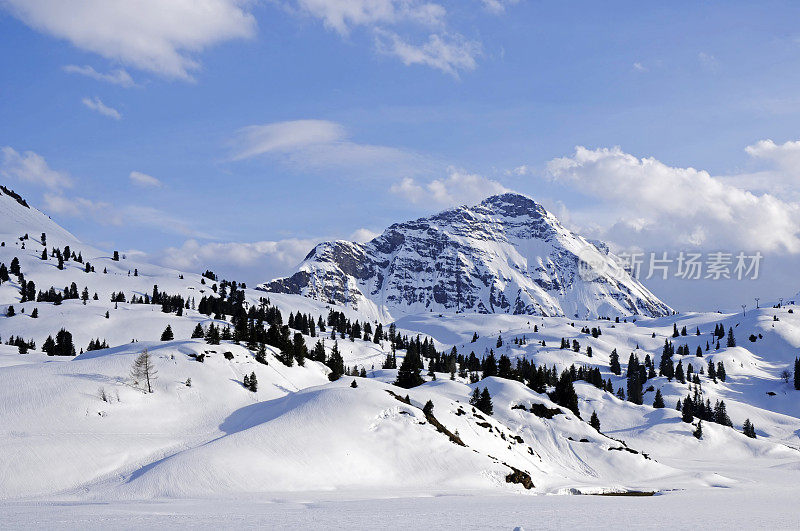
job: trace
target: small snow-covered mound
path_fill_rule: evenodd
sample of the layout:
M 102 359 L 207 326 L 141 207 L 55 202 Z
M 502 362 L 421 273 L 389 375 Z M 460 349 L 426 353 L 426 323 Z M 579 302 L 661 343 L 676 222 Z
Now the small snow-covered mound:
M 25 497 L 71 491 L 94 482 L 135 470 L 180 449 L 207 441 L 224 434 L 221 425 L 234 412 L 257 401 L 279 397 L 296 390 L 325 382 L 328 370 L 316 362 L 307 361 L 305 367 L 285 367 L 269 352 L 266 357 L 269 365 L 258 364 L 248 350 L 233 344 L 209 345 L 197 339 L 159 343 L 145 342 L 86 353 L 73 360 L 30 354 L 0 354 L 2 358 L 35 359 L 25 364 L 3 364 L 0 381 L 0 498 Z M 132 385 L 130 373 L 134 358 L 147 347 L 158 375 L 153 382 L 153 394 Z M 244 375 L 257 374 L 258 390 L 254 393 L 242 385 Z M 203 363 L 196 360 L 202 354 Z

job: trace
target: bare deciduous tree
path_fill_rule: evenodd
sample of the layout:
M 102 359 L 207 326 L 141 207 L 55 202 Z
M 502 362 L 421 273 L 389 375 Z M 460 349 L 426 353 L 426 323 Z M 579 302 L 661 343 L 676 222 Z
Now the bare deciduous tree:
M 785 381 L 783 382 L 788 383 L 790 378 L 792 377 L 792 373 L 785 369 L 780 373 L 780 377 Z
M 157 378 L 158 371 L 156 370 L 151 357 L 146 348 L 137 357 L 134 362 L 131 372 L 131 376 L 136 384 L 142 383 L 143 387 L 148 393 L 152 393 L 152 384 Z

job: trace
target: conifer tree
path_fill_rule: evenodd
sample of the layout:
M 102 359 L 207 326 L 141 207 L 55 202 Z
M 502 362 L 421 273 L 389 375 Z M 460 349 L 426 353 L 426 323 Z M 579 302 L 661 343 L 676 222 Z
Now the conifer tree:
M 735 337 L 734 336 L 732 327 L 729 327 L 729 329 L 727 341 L 727 347 L 735 347 L 736 345 Z
M 477 407 L 480 401 L 480 388 L 476 386 L 476 388 L 474 389 L 469 402 L 471 406 L 478 408 Z
M 258 387 L 258 383 L 257 378 L 255 372 L 252 372 L 250 376 L 249 383 L 249 390 L 253 392 L 257 392 Z
M 480 398 L 478 402 L 478 409 L 488 415 L 493 415 L 493 406 L 491 398 L 488 388 L 489 387 L 485 387 L 481 393 Z
M 653 407 L 656 408 L 663 408 L 666 406 L 665 405 L 661 391 L 659 388 L 656 392 L 653 403 Z
M 619 361 L 619 356 L 615 347 L 610 354 L 610 370 L 613 374 L 617 375 L 621 375 L 621 367 Z
M 193 332 L 191 336 L 191 338 L 204 338 L 205 334 L 205 332 L 203 329 L 202 324 L 198 323 Z
M 425 380 L 421 377 L 422 363 L 416 348 L 410 345 L 398 371 L 397 379 L 393 384 L 408 389 L 422 384 Z
M 753 439 L 757 439 L 755 429 L 749 418 L 744 421 L 743 428 L 743 434 Z
M 799 357 L 795 359 L 794 370 L 794 386 L 795 390 L 800 390 L 800 357 Z
M 170 341 L 174 339 L 174 335 L 170 325 L 168 324 L 161 336 L 161 341 Z
M 328 376 L 329 380 L 332 381 L 338 380 L 345 372 L 343 359 L 338 348 L 338 342 L 335 342 L 328 360 L 328 366 L 331 370 L 331 372 Z
M 702 420 L 698 420 L 698 423 L 696 428 L 693 432 L 694 437 L 698 439 L 698 440 L 702 438 Z
M 569 370 L 565 370 L 561 375 L 555 386 L 555 388 L 550 398 L 556 403 L 570 410 L 578 416 L 579 416 L 578 399 L 576 391 L 575 392 L 573 381 Z
M 716 373 L 717 377 L 723 382 L 727 381 L 726 380 L 726 373 L 723 362 L 721 361 L 720 360 L 717 364 Z
M 144 390 L 149 393 L 153 393 L 152 386 L 152 382 L 157 379 L 157 375 L 158 371 L 155 368 L 152 358 L 145 348 L 137 357 L 134 362 L 131 372 L 131 376 L 133 380 L 143 386 Z
M 595 410 L 592 414 L 591 416 L 589 424 L 597 431 L 599 432 L 601 428 L 600 422 Z
M 682 421 L 686 423 L 690 423 L 694 420 L 693 409 L 693 403 L 691 397 L 687 396 L 683 401 L 682 410 Z

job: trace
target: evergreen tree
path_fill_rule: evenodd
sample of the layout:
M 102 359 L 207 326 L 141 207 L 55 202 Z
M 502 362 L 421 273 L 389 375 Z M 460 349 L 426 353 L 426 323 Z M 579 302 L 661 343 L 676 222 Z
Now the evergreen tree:
M 698 423 L 696 428 L 693 432 L 694 437 L 698 439 L 698 440 L 702 438 L 702 420 L 698 420 Z
M 38 318 L 38 308 L 34 308 L 32 311 L 31 316 L 31 318 Z
M 621 367 L 619 361 L 619 356 L 615 347 L 610 354 L 610 370 L 613 374 L 617 375 L 621 375 Z
M 675 378 L 678 382 L 682 383 L 686 383 L 682 362 L 682 360 L 679 360 L 676 366 L 675 371 Z
M 481 393 L 478 403 L 477 408 L 483 412 L 488 415 L 493 415 L 493 406 L 491 398 L 488 388 L 489 387 L 485 387 Z
M 220 344 L 220 339 L 221 341 L 219 330 L 217 326 L 212 322 L 209 326 L 208 330 L 206 331 L 205 338 L 206 342 L 212 345 L 216 345 Z
M 480 388 L 476 386 L 476 388 L 474 389 L 470 399 L 469 404 L 474 407 L 477 408 L 480 401 Z
M 751 422 L 749 418 L 744 421 L 743 428 L 743 434 L 755 440 L 756 436 L 755 428 Z
M 494 376 L 498 375 L 498 369 L 495 356 L 491 349 L 489 355 L 484 358 L 481 368 L 483 373 L 483 378 Z
M 726 426 L 732 426 L 732 422 L 730 418 L 727 413 L 726 406 L 724 401 L 718 401 L 715 405 L 713 415 L 713 422 Z
M 726 373 L 723 362 L 719 361 L 717 365 L 716 373 L 718 378 L 723 382 L 727 381 L 726 380 Z
M 191 338 L 202 338 L 205 336 L 205 332 L 203 329 L 202 324 L 198 323 L 193 332 L 191 336 Z
M 735 337 L 734 336 L 732 327 L 729 327 L 727 342 L 727 347 L 735 347 L 736 345 Z
M 691 397 L 687 396 L 683 401 L 682 410 L 682 421 L 686 423 L 690 423 L 694 420 L 693 409 L 693 403 Z
M 674 348 L 671 342 L 666 339 L 662 352 L 659 369 L 660 375 L 666 377 L 671 380 L 674 376 L 674 366 L 672 362 L 672 358 L 674 353 Z
M 595 411 L 594 410 L 591 416 L 589 424 L 596 430 L 599 432 L 601 427 L 599 419 Z
M 666 406 L 665 405 L 661 391 L 659 388 L 656 392 L 653 403 L 653 407 L 656 408 L 663 408 Z
M 352 389 L 353 388 L 357 388 L 358 386 L 357 381 L 355 380 L 353 380 L 350 385 Z
M 578 399 L 576 391 L 575 392 L 573 381 L 569 370 L 565 370 L 557 382 L 551 398 L 554 402 L 570 410 L 578 416 L 579 416 Z
M 799 357 L 795 359 L 794 370 L 794 386 L 795 390 L 800 390 L 800 357 Z
M 161 336 L 161 341 L 170 341 L 174 339 L 174 335 L 170 325 L 168 324 Z
M 13 305 L 9 305 L 6 311 L 6 316 L 9 317 L 13 317 L 15 314 L 15 309 Z
M 407 389 L 423 384 L 424 380 L 421 376 L 422 362 L 415 346 L 410 345 L 398 371 L 397 379 L 393 384 Z
M 249 379 L 249 390 L 253 392 L 257 392 L 258 386 L 257 376 L 256 376 L 255 372 L 252 372 Z
M 344 373 L 344 362 L 338 347 L 338 342 L 335 342 L 328 360 L 328 367 L 332 370 L 328 377 L 330 381 L 338 380 Z
M 627 371 L 627 397 L 630 402 L 641 405 L 643 402 L 643 383 L 641 376 L 641 372 L 638 358 L 632 353 L 629 359 Z

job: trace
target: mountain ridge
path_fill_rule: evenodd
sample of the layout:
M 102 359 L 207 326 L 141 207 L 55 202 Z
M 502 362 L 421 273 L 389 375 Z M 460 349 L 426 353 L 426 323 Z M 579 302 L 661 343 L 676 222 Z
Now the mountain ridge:
M 592 316 L 641 315 L 657 317 L 670 314 L 672 310 L 624 270 L 607 246 L 590 241 L 564 227 L 555 216 L 528 196 L 516 193 L 507 193 L 489 197 L 477 205 L 455 207 L 430 216 L 391 225 L 380 235 L 365 244 L 340 240 L 321 243 L 311 250 L 293 275 L 261 284 L 259 290 L 303 295 L 325 302 L 347 305 L 384 318 L 429 311 L 526 314 L 548 316 Z

